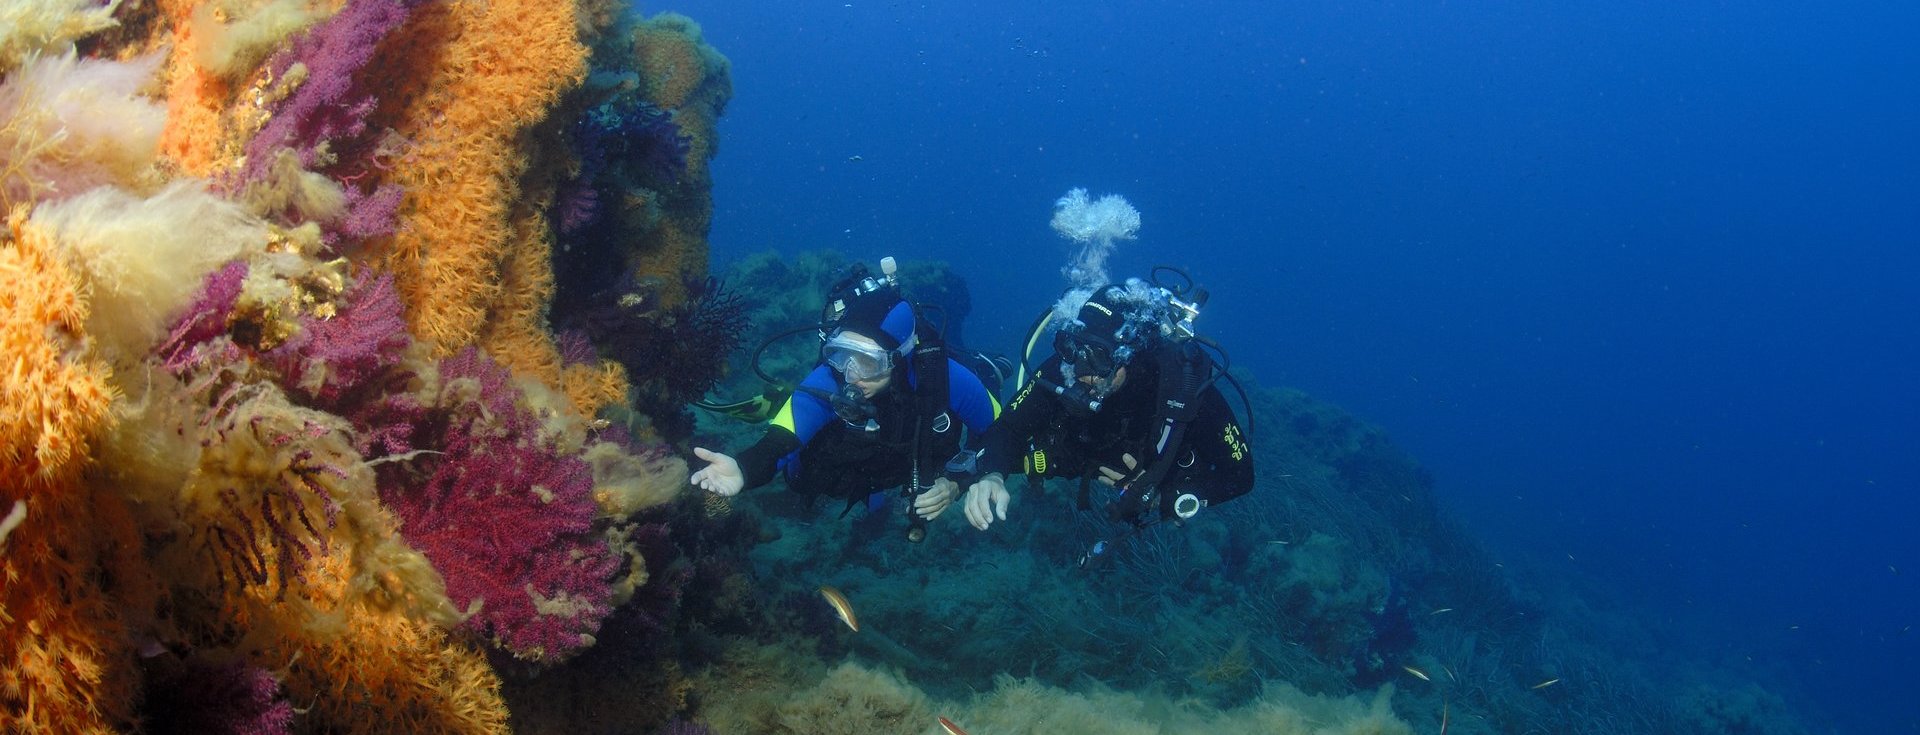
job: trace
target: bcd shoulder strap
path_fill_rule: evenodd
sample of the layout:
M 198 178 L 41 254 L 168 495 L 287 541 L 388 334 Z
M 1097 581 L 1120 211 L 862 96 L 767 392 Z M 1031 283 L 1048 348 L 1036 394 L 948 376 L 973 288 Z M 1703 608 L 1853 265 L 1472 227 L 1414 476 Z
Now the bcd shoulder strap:
M 1161 351 L 1156 410 L 1154 425 L 1159 426 L 1159 433 L 1152 447 L 1153 455 L 1143 472 L 1128 485 L 1141 489 L 1131 499 L 1141 507 L 1123 510 L 1122 515 L 1130 516 L 1144 509 L 1148 498 L 1153 494 L 1178 461 L 1185 431 L 1199 411 L 1201 390 L 1211 381 L 1212 360 L 1194 344 L 1182 341 L 1174 343 L 1173 349 Z
M 935 424 L 948 409 L 950 388 L 948 354 L 943 339 L 916 313 L 916 329 L 919 333 L 918 343 L 912 355 L 916 383 L 913 387 L 916 412 L 913 445 L 913 461 L 910 492 L 917 493 L 931 487 L 937 468 L 944 467 L 947 458 L 934 456 L 940 449 L 931 435 L 935 432 Z M 955 418 L 948 416 L 949 430 Z

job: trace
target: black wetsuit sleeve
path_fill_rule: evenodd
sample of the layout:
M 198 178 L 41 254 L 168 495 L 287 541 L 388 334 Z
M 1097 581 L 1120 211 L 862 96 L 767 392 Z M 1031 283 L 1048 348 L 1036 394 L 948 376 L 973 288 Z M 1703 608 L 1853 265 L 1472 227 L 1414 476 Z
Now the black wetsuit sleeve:
M 977 461 L 980 473 L 995 472 L 1008 475 L 1023 472 L 1025 455 L 1033 437 L 1050 422 L 1059 407 L 1058 399 L 1054 394 L 1038 387 L 1034 381 L 1029 381 L 1013 398 L 999 417 L 987 431 L 983 442 L 984 452 Z M 1049 358 L 1035 372 L 1052 368 L 1058 358 Z
M 801 444 L 793 432 L 781 426 L 770 426 L 759 441 L 735 457 L 741 469 L 744 482 L 743 489 L 757 488 L 770 482 L 778 470 L 778 462 L 784 457 L 800 448 Z
M 1177 478 L 1168 484 L 1169 496 L 1191 493 L 1213 505 L 1244 495 L 1254 487 L 1254 473 L 1252 451 L 1244 433 L 1229 405 L 1217 387 L 1209 387 L 1202 396 L 1200 410 L 1185 431 L 1183 443 L 1194 452 L 1196 462 L 1192 468 L 1176 469 Z

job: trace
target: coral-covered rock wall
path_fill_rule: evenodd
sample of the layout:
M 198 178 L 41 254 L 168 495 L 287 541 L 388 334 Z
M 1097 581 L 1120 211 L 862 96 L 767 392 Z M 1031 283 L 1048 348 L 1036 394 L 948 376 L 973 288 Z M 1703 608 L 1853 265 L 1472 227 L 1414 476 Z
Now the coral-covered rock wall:
M 661 523 L 686 483 L 685 462 L 628 429 L 653 425 L 626 377 L 668 345 L 671 329 L 621 341 L 616 356 L 596 331 L 555 338 L 557 276 L 592 254 L 611 253 L 620 284 L 654 284 L 652 301 L 622 302 L 636 289 L 579 291 L 574 311 L 656 319 L 689 301 L 688 284 L 705 284 L 714 124 L 730 93 L 726 62 L 684 17 L 628 18 L 616 7 L 590 2 L 375 0 L 162 0 L 148 3 L 26 2 L 0 32 L 0 337 L 0 697 L 0 732 L 505 732 L 510 721 L 502 683 L 566 666 L 600 643 L 622 608 L 670 618 L 681 597 Z M 650 667 L 659 709 L 628 714 L 641 727 L 667 722 L 687 684 L 666 663 Z M 718 375 L 724 351 L 706 358 L 674 369 Z M 626 640 L 619 648 L 664 657 L 667 646 Z M 620 626 L 621 636 L 662 635 L 662 626 Z

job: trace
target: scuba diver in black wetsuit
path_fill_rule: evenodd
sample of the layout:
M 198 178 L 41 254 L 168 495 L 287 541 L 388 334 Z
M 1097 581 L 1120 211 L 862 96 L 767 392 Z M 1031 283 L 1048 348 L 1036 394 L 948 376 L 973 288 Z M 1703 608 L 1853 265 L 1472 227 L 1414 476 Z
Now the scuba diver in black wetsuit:
M 1185 520 L 1204 508 L 1244 495 L 1254 486 L 1254 472 L 1247 437 L 1215 382 L 1225 374 L 1192 333 L 1192 320 L 1204 298 L 1204 290 L 1191 302 L 1181 301 L 1178 293 L 1137 280 L 1096 288 L 1054 337 L 1055 353 L 1034 370 L 1034 380 L 1018 389 L 1005 415 L 990 428 L 977 463 L 982 477 L 970 486 L 963 506 L 971 524 L 984 532 L 995 519 L 1004 520 L 1010 499 L 1004 475 L 1024 471 L 1032 477 L 1065 477 L 1081 479 L 1079 502 L 1083 509 L 1091 508 L 1090 493 L 1096 485 L 1102 489 L 1109 518 L 1140 528 L 1165 519 Z M 1088 556 L 1102 553 L 1104 540 Z
M 963 453 L 962 430 L 976 441 L 1000 413 L 999 403 L 974 373 L 949 357 L 937 335 L 899 294 L 889 259 L 883 260 L 884 278 L 869 277 L 863 267 L 836 288 L 828 301 L 834 312 L 822 326 L 821 361 L 784 402 L 761 440 L 735 457 L 698 447 L 694 454 L 709 464 L 690 475 L 691 484 L 725 497 L 768 482 L 781 471 L 794 491 L 845 498 L 849 507 L 898 486 L 913 496 L 908 539 L 916 542 L 924 538 L 924 523 L 940 515 L 959 495 L 959 483 L 971 481 L 971 452 Z

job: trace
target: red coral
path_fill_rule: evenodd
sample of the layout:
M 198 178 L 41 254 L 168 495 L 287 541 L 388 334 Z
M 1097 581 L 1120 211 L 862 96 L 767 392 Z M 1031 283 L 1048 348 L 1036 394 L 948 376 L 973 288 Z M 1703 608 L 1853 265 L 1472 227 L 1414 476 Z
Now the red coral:
M 151 696 L 144 729 L 149 732 L 203 733 L 210 735 L 278 735 L 291 732 L 294 716 L 292 704 L 285 698 L 279 682 L 271 672 L 238 661 L 216 664 L 196 660 L 180 664 L 162 666 L 150 683 L 151 691 L 165 696 Z
M 481 610 L 464 624 L 524 658 L 547 661 L 562 659 L 587 645 L 611 609 L 611 578 L 621 562 L 597 527 L 591 466 L 577 457 L 559 454 L 541 435 L 539 418 L 521 405 L 509 371 L 470 349 L 441 361 L 441 401 L 419 438 L 438 451 L 412 461 L 410 469 L 388 473 L 396 482 L 382 482 L 382 497 L 401 519 L 403 536 L 432 561 L 446 579 L 448 596 L 461 608 L 479 601 Z
M 344 408 L 365 402 L 367 390 L 380 387 L 377 379 L 399 363 L 411 341 L 403 315 L 403 308 L 388 274 L 361 278 L 341 296 L 336 315 L 328 319 L 302 316 L 302 331 L 262 357 L 263 361 L 281 371 L 287 391 L 309 405 L 340 414 Z
M 247 145 L 245 181 L 263 180 L 278 148 L 289 148 L 298 152 L 302 165 L 311 168 L 321 162 L 319 152 L 324 144 L 336 155 L 366 131 L 366 118 L 378 103 L 371 90 L 360 88 L 356 77 L 373 57 L 378 43 L 407 20 L 415 3 L 392 0 L 354 0 L 325 22 L 318 25 L 272 62 L 273 78 L 283 78 L 295 63 L 304 65 L 306 77 L 296 90 L 272 110 L 273 115 Z
M 154 351 L 165 367 L 177 374 L 187 368 L 194 359 L 195 348 L 227 333 L 231 312 L 241 292 L 249 267 L 244 260 L 234 260 L 206 277 L 201 293 L 170 329 L 169 335 Z
M 378 144 L 366 121 L 379 103 L 374 90 L 363 83 L 362 73 L 373 58 L 379 43 L 407 20 L 419 0 L 352 0 L 331 18 L 310 31 L 272 61 L 273 79 L 284 79 L 297 62 L 305 67 L 305 77 L 294 91 L 272 108 L 269 120 L 247 144 L 246 166 L 234 183 L 242 187 L 267 180 L 279 149 L 294 151 L 303 169 L 323 170 L 341 181 L 345 189 L 345 215 L 329 224 L 323 236 L 327 245 L 338 248 L 342 239 L 359 241 L 393 233 L 403 190 L 392 183 L 363 188 L 360 179 L 384 166 L 376 160 Z

